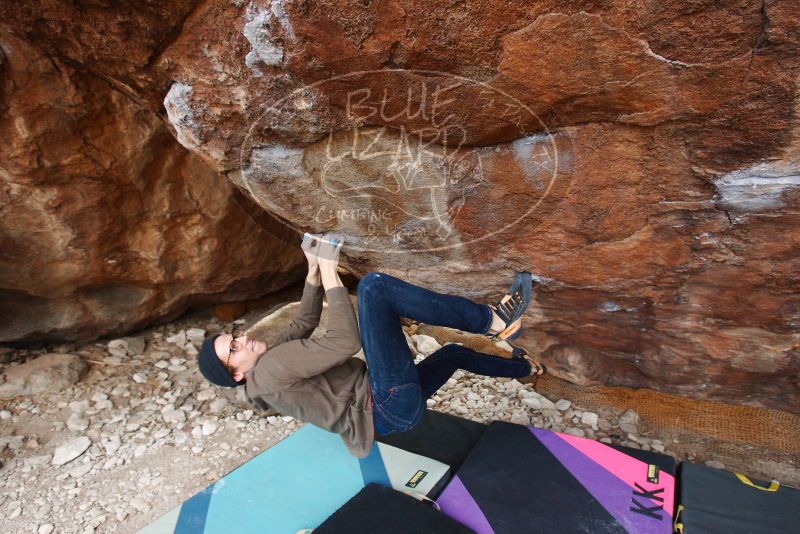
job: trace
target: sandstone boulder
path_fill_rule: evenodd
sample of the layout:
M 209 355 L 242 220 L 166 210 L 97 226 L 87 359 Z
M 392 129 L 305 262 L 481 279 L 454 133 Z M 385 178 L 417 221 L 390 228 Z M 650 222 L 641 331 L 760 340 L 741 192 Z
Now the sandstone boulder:
M 519 344 L 543 357 L 553 373 L 574 382 L 642 386 L 708 398 L 800 411 L 800 277 L 800 136 L 796 119 L 800 106 L 800 14 L 791 2 L 750 0 L 737 3 L 623 0 L 594 4 L 567 1 L 468 3 L 425 1 L 340 3 L 275 0 L 183 2 L 172 0 L 159 18 L 150 6 L 134 14 L 127 5 L 95 2 L 79 9 L 44 0 L 37 8 L 8 9 L 3 20 L 16 34 L 121 89 L 143 108 L 160 109 L 177 141 L 261 207 L 299 230 L 334 230 L 349 236 L 342 260 L 354 275 L 380 269 L 434 289 L 482 300 L 498 298 L 516 270 L 531 270 L 539 285 Z M 117 23 L 127 17 L 142 30 L 128 39 Z
M 76 383 L 85 375 L 90 366 L 78 355 L 53 353 L 39 356 L 22 364 L 7 367 L 2 374 L 3 381 L 0 385 L 0 398 L 9 399 L 19 396 L 30 396 L 58 390 Z
M 252 222 L 224 179 L 177 144 L 156 116 L 101 79 L 60 60 L 47 57 L 28 44 L 6 33 L 0 37 L 4 60 L 2 65 L 4 114 L 0 117 L 0 219 L 2 252 L 0 259 L 0 342 L 55 339 L 84 340 L 132 331 L 158 319 L 165 320 L 180 314 L 190 306 L 258 297 L 298 279 L 303 258 L 296 245 L 290 248 L 265 226 Z

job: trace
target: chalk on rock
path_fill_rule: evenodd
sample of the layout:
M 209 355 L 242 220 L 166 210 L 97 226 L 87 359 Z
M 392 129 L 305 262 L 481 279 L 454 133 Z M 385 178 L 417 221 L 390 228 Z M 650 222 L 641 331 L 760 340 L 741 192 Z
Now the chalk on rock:
M 52 460 L 52 465 L 63 465 L 79 457 L 88 449 L 91 444 L 90 438 L 82 436 L 67 442 L 56 448 Z

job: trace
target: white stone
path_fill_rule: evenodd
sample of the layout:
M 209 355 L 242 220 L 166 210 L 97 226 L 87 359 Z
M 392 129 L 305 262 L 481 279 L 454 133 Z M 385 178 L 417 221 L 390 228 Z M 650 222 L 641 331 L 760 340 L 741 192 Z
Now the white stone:
M 11 412 L 7 410 L 0 410 L 0 420 L 7 420 L 11 418 Z
M 126 338 L 128 342 L 128 354 L 131 356 L 135 356 L 143 354 L 146 348 L 146 342 L 144 336 L 131 336 Z
M 186 333 L 183 329 L 177 333 L 173 335 L 167 337 L 166 340 L 169 343 L 177 345 L 181 347 L 185 346 L 187 339 Z
M 82 413 L 89 409 L 89 401 L 83 400 L 85 401 L 73 401 L 69 403 L 69 409 L 75 412 Z
M 529 408 L 533 409 L 538 410 L 542 409 L 541 401 L 537 398 L 533 397 L 522 398 L 521 402 Z
M 619 427 L 623 432 L 628 433 L 632 433 L 634 434 L 638 432 L 637 426 L 639 417 L 637 412 L 631 409 L 630 409 L 623 413 L 619 420 Z
M 219 427 L 219 422 L 212 420 L 204 422 L 202 428 L 202 433 L 204 436 L 208 436 L 214 433 Z
M 162 369 L 167 368 L 170 364 L 165 360 L 162 360 L 158 361 L 154 364 L 156 368 Z
M 169 410 L 165 412 L 162 412 L 162 417 L 165 422 L 169 424 L 178 424 L 182 423 L 186 421 L 186 412 L 178 409 L 179 410 Z
M 119 436 L 111 436 L 111 437 L 101 442 L 105 450 L 108 455 L 113 455 L 118 451 L 121 446 L 121 440 Z
M 584 430 L 577 428 L 566 428 L 563 433 L 579 437 L 585 437 L 586 434 L 585 434 Z
M 571 404 L 571 401 L 565 399 L 561 399 L 555 403 L 555 408 L 560 411 L 565 411 L 570 408 Z
M 708 466 L 717 469 L 725 469 L 725 464 L 719 461 L 715 460 L 708 460 L 703 463 Z
M 530 425 L 530 419 L 528 415 L 523 412 L 514 412 L 511 416 L 509 420 L 511 423 L 523 425 Z
M 422 334 L 414 334 L 412 338 L 416 347 L 417 352 L 421 353 L 427 356 L 441 348 L 441 346 L 436 339 L 430 336 Z
M 122 358 L 127 357 L 128 354 L 127 349 L 127 342 L 123 339 L 114 339 L 107 344 L 107 349 L 110 354 L 115 357 Z
M 147 445 L 143 444 L 139 444 L 134 451 L 134 457 L 139 458 L 143 456 L 146 453 L 147 449 Z
M 84 431 L 88 428 L 89 424 L 89 420 L 84 414 L 77 412 L 73 412 L 68 419 L 66 424 L 68 429 L 75 431 Z
M 196 347 L 200 347 L 205 339 L 206 333 L 206 329 L 196 328 L 191 328 L 186 331 L 186 339 Z
M 581 417 L 581 423 L 585 425 L 591 426 L 593 429 L 597 429 L 598 419 L 598 414 L 591 412 L 584 412 Z
M 181 372 L 187 370 L 187 367 L 183 365 L 170 365 L 168 368 L 169 371 L 174 372 Z
M 133 508 L 142 513 L 146 513 L 150 508 L 149 504 L 142 498 L 137 496 L 130 499 L 130 504 Z
M 37 534 L 50 534 L 54 531 L 55 527 L 53 524 L 44 524 L 38 527 L 37 532 Z
M 132 375 L 132 377 L 133 381 L 137 383 L 144 383 L 147 381 L 147 377 L 145 373 L 139 372 Z
M 208 400 L 216 398 L 216 392 L 212 389 L 205 389 L 198 392 L 196 396 L 197 400 L 202 402 Z
M 73 467 L 69 472 L 69 476 L 73 478 L 80 478 L 86 474 L 92 469 L 93 465 L 92 463 L 83 464 Z
M 109 410 L 113 408 L 113 404 L 111 400 L 103 400 L 96 402 L 94 408 L 98 411 Z
M 219 414 L 227 407 L 229 403 L 227 399 L 221 397 L 213 400 L 209 405 L 208 409 L 210 413 L 215 414 Z
M 84 436 L 80 436 L 67 442 L 56 448 L 52 460 L 53 465 L 63 465 L 79 457 L 91 446 L 91 442 L 89 438 Z

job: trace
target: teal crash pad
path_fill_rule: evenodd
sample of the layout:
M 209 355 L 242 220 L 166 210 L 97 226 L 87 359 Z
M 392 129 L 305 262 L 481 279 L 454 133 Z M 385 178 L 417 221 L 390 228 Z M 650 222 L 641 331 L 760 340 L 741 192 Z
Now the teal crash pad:
M 376 483 L 402 491 L 427 496 L 434 495 L 448 481 L 449 467 L 443 463 L 385 444 L 376 442 L 367 458 L 359 459 L 351 455 L 338 435 L 307 424 L 298 431 L 234 470 L 141 530 L 138 534 L 205 534 L 224 533 L 295 534 L 301 530 L 318 526 L 369 483 Z

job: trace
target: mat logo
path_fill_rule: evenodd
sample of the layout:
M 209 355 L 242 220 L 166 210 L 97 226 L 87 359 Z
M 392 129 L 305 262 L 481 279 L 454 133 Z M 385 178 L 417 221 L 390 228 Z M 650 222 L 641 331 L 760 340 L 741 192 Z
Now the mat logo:
M 664 501 L 663 497 L 658 494 L 664 493 L 664 488 L 657 488 L 653 490 L 646 490 L 636 482 L 634 484 L 635 487 L 632 491 L 632 501 L 633 505 L 630 509 L 631 512 L 635 512 L 660 521 L 664 517 L 657 512 L 663 511 L 663 505 Z M 659 502 L 662 504 L 650 507 L 637 500 L 637 497 L 648 499 L 651 501 Z M 652 504 L 648 502 L 647 504 Z
M 428 473 L 428 471 L 418 470 L 404 486 L 411 488 L 416 488 L 417 486 L 424 478 Z
M 654 484 L 658 484 L 659 480 L 660 469 L 656 465 L 650 464 L 648 467 L 647 478 L 648 482 Z

